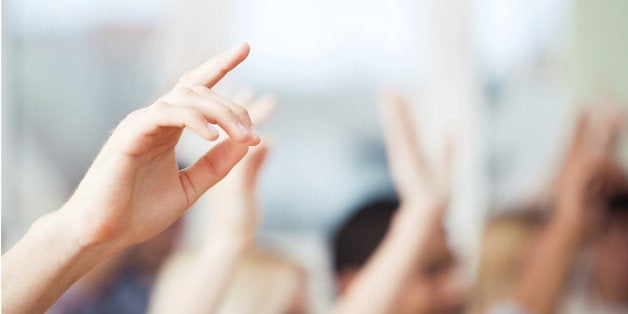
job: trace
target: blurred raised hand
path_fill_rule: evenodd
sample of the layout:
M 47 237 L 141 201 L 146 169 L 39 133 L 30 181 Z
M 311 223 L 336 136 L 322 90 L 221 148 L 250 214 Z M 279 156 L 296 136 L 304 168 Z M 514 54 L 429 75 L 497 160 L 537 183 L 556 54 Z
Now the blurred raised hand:
M 612 195 L 620 190 L 625 190 L 626 182 L 624 174 L 617 156 L 617 145 L 625 120 L 624 114 L 609 102 L 603 102 L 583 110 L 579 116 L 572 136 L 571 142 L 556 180 L 553 203 L 555 211 L 553 221 L 570 230 L 575 238 L 586 240 L 596 233 L 601 227 L 604 220 L 608 201 Z
M 411 208 L 415 206 L 424 207 L 445 207 L 449 201 L 451 184 L 451 164 L 452 158 L 451 141 L 444 144 L 445 156 L 440 166 L 430 165 L 422 151 L 418 135 L 418 131 L 413 120 L 413 115 L 406 100 L 394 90 L 386 90 L 380 94 L 379 100 L 380 108 L 380 115 L 382 122 L 389 167 L 394 184 L 401 203 L 409 203 Z
M 434 167 L 428 164 L 421 148 L 413 118 L 408 104 L 397 92 L 389 90 L 379 96 L 380 111 L 390 172 L 400 201 L 400 205 L 385 236 L 373 254 L 335 306 L 335 313 L 397 313 L 407 286 L 421 267 L 420 261 L 425 258 L 423 251 L 430 235 L 441 229 L 444 210 L 447 206 L 450 193 L 450 177 L 451 152 L 450 144 L 444 145 L 447 149 L 446 157 L 442 167 Z
M 548 224 L 544 229 L 517 283 L 513 298 L 525 311 L 533 313 L 552 313 L 556 311 L 557 302 L 563 294 L 568 274 L 574 259 L 594 235 L 600 231 L 607 216 L 609 201 L 612 196 L 619 191 L 626 191 L 626 182 L 624 174 L 616 155 L 617 144 L 625 121 L 625 114 L 608 102 L 603 101 L 587 108 L 581 112 L 576 123 L 568 149 L 561 168 L 554 183 L 552 199 L 552 211 Z

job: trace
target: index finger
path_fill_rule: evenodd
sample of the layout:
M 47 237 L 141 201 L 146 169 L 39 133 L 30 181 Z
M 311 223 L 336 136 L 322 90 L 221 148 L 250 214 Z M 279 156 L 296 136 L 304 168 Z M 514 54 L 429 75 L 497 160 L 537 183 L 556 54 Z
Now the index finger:
M 193 87 L 203 85 L 209 88 L 211 88 L 223 78 L 228 73 L 243 61 L 246 59 L 250 51 L 250 46 L 244 42 L 235 46 L 229 50 L 221 53 L 215 56 L 198 67 L 184 74 L 177 83 L 176 87 Z

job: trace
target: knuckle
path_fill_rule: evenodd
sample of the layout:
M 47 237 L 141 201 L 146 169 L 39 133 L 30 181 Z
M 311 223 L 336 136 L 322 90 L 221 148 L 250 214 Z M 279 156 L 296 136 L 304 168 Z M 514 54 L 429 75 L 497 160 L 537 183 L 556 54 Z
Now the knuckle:
M 243 107 L 239 105 L 235 105 L 237 106 L 234 106 L 233 111 L 237 114 L 243 116 L 248 116 L 248 110 Z
M 171 104 L 165 101 L 161 100 L 154 103 L 150 106 L 150 109 L 153 111 L 161 111 L 170 109 L 172 106 Z
M 201 94 L 209 94 L 213 93 L 210 88 L 207 87 L 203 85 L 198 85 L 193 88 L 194 91 Z
M 218 113 L 223 116 L 225 116 L 231 118 L 233 114 L 233 111 L 228 107 L 224 105 L 219 105 L 218 108 Z
M 196 92 L 192 89 L 186 86 L 182 86 L 177 88 L 175 93 L 182 96 L 188 96 L 196 94 L 194 93 Z
M 143 108 L 134 111 L 128 114 L 124 120 L 133 120 L 138 118 L 138 116 L 140 116 L 144 109 Z
M 194 108 L 188 107 L 184 107 L 184 114 L 190 119 L 198 120 L 202 119 L 204 120 L 203 114 L 198 110 Z

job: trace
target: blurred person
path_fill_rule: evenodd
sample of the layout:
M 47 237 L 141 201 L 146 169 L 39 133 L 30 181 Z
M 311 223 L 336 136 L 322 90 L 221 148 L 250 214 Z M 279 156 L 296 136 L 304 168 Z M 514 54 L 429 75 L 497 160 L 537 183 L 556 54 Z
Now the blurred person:
M 233 278 L 216 313 L 221 314 L 234 314 L 245 313 L 270 314 L 274 313 L 293 314 L 307 313 L 306 275 L 303 269 L 293 262 L 279 255 L 261 250 L 252 250 L 243 257 L 238 264 Z
M 552 196 L 552 212 L 516 284 L 511 302 L 494 307 L 494 313 L 552 313 L 579 303 L 577 310 L 572 307 L 569 312 L 626 313 L 626 276 L 625 220 L 614 211 L 609 211 L 609 201 L 618 195 L 625 195 L 627 188 L 626 179 L 616 156 L 616 147 L 624 122 L 624 114 L 606 103 L 588 109 L 581 113 L 565 158 L 554 185 L 555 192 Z M 584 284 L 586 292 L 575 300 L 571 299 L 573 284 L 568 281 L 570 272 L 580 254 L 590 247 L 594 249 L 593 272 L 578 269 L 580 277 L 593 276 Z
M 266 249 L 252 249 L 243 252 L 234 264 L 229 277 L 216 302 L 212 307 L 212 311 L 203 313 L 197 305 L 195 313 L 243 314 L 247 313 L 266 314 L 281 313 L 290 314 L 307 313 L 306 282 L 304 270 L 293 262 Z M 186 286 L 191 283 L 186 278 L 196 270 L 191 268 L 198 258 L 198 251 L 194 249 L 183 249 L 170 259 L 161 271 L 151 302 L 149 313 L 169 313 L 174 307 L 168 304 L 179 304 L 186 309 L 190 309 L 190 304 L 182 304 L 185 302 L 208 303 L 206 299 L 196 299 L 184 298 L 185 301 L 177 299 L 180 294 L 175 291 L 177 287 L 190 291 Z M 212 282 L 211 277 L 208 282 Z
M 443 217 L 449 200 L 450 186 L 449 180 L 450 154 L 449 149 L 442 169 L 427 166 L 418 141 L 415 127 L 407 103 L 396 92 L 388 91 L 381 96 L 380 105 L 390 170 L 400 202 L 398 206 L 394 201 L 379 201 L 365 207 L 352 216 L 337 232 L 334 238 L 334 248 L 337 280 L 340 294 L 334 309 L 336 313 L 458 313 L 463 311 L 464 292 L 456 275 L 454 256 L 447 243 L 447 237 L 443 224 Z
M 334 265 L 338 290 L 341 295 L 346 292 L 370 257 L 385 237 L 391 222 L 398 209 L 398 202 L 392 198 L 384 197 L 370 202 L 360 208 L 348 218 L 336 232 L 333 239 Z M 428 244 L 423 250 L 426 257 L 420 261 L 411 275 L 412 280 L 404 294 L 399 300 L 395 313 L 429 313 L 423 309 L 445 307 L 452 295 L 446 291 L 450 273 L 454 272 L 456 267 L 454 255 L 449 247 L 444 229 L 440 226 L 438 231 L 427 240 Z M 458 291 L 454 291 L 453 297 L 458 302 L 462 302 L 462 296 Z M 444 290 L 445 294 L 438 292 Z
M 624 190 L 621 194 L 617 195 L 612 199 L 623 199 L 620 204 L 610 204 L 606 221 L 591 245 L 590 259 L 588 265 L 584 265 L 581 270 L 582 277 L 573 284 L 561 309 L 564 313 L 628 313 L 628 205 L 626 201 L 628 197 L 628 193 Z
M 263 142 L 252 150 L 231 172 L 226 178 L 215 186 L 209 193 L 212 210 L 209 217 L 207 238 L 199 248 L 189 248 L 176 253 L 160 273 L 156 292 L 151 299 L 150 313 L 171 313 L 177 311 L 188 313 L 306 313 L 305 290 L 305 274 L 299 267 L 290 261 L 275 254 L 254 248 L 258 225 L 259 207 L 257 196 L 256 182 L 267 153 L 267 143 Z M 273 98 L 262 98 L 248 109 L 254 124 L 258 125 L 269 118 L 275 106 Z M 248 107 L 253 97 L 242 94 L 237 98 L 238 103 Z
M 2 256 L 2 313 L 40 313 L 45 311 L 75 282 L 96 265 L 131 245 L 146 241 L 159 234 L 173 223 L 208 189 L 223 178 L 248 152 L 249 146 L 259 145 L 261 138 L 254 128 L 246 109 L 215 93 L 210 89 L 248 56 L 250 48 L 246 42 L 218 55 L 181 77 L 174 89 L 149 106 L 135 111 L 125 118 L 112 133 L 74 193 L 63 207 L 38 219 L 21 239 Z M 207 141 L 217 140 L 219 135 L 213 123 L 225 130 L 228 136 L 188 168 L 179 171 L 174 149 L 184 128 L 189 128 Z
M 527 207 L 512 209 L 489 218 L 485 226 L 481 244 L 477 278 L 472 291 L 470 309 L 471 313 L 486 313 L 491 306 L 508 299 L 512 295 L 515 283 L 518 282 L 526 260 L 527 260 L 543 226 L 543 214 L 539 206 L 527 206 Z

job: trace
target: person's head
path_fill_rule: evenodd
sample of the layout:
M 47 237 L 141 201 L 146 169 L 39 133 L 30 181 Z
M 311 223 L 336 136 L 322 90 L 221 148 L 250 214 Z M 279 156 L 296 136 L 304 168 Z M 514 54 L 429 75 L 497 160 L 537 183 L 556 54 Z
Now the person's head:
M 445 231 L 442 225 L 429 234 L 423 252 L 424 258 L 416 265 L 416 269 L 397 306 L 396 313 L 440 313 L 461 311 L 464 297 L 457 277 L 454 256 L 448 245 Z M 398 206 L 397 201 L 387 198 L 382 198 L 369 203 L 355 211 L 337 230 L 333 237 L 334 265 L 339 294 L 343 294 L 352 283 L 360 270 L 365 264 L 385 236 Z
M 599 236 L 594 243 L 594 259 L 593 266 L 592 283 L 596 291 L 596 294 L 607 302 L 622 304 L 628 303 L 628 194 L 621 195 L 621 199 L 610 207 L 608 211 L 607 224 Z
M 542 227 L 543 219 L 542 211 L 537 208 L 527 207 L 508 211 L 496 215 L 488 219 L 484 229 L 481 245 L 480 257 L 478 267 L 478 276 L 473 291 L 472 305 L 474 313 L 485 313 L 491 304 L 502 300 L 510 295 L 513 287 L 535 241 L 536 236 Z
M 290 260 L 269 252 L 257 250 L 247 253 L 239 262 L 219 307 L 217 313 L 222 314 L 249 313 L 269 314 L 274 313 L 292 314 L 307 313 L 305 274 L 301 268 Z

